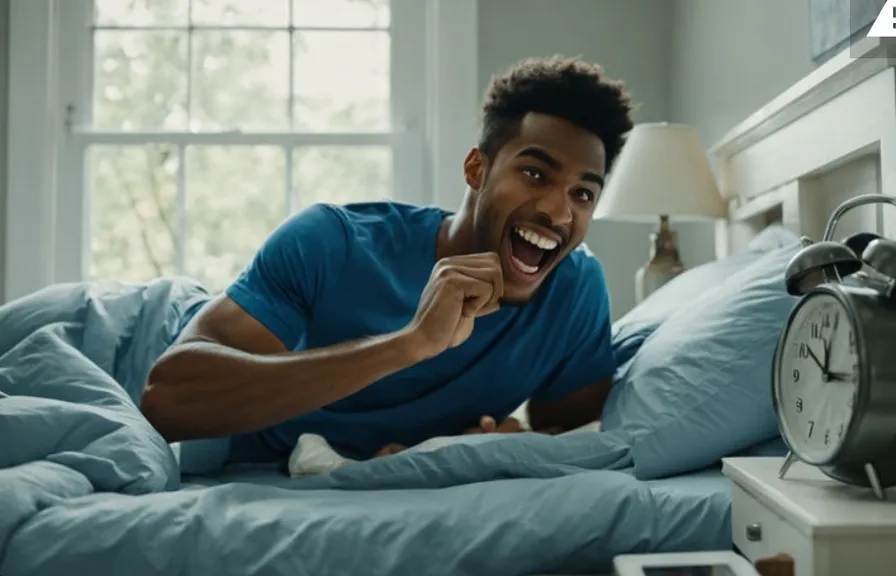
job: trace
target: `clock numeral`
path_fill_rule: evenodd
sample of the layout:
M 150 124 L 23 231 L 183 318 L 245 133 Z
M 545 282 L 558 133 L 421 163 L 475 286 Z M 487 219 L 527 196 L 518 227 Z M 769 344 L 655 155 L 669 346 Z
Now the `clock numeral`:
M 822 328 L 830 328 L 831 326 L 831 318 L 830 314 L 825 314 L 822 318 Z
M 822 339 L 822 326 L 814 322 L 811 327 L 811 337 L 814 339 Z
M 809 357 L 809 348 L 807 344 L 803 343 L 802 342 L 799 346 L 799 357 L 804 359 Z
M 798 369 L 794 369 L 792 373 L 793 382 L 795 383 L 799 382 L 800 378 L 800 372 Z
M 826 429 L 824 436 L 824 444 L 827 445 L 829 444 L 830 440 L 830 430 L 828 429 Z
M 797 413 L 801 413 L 803 410 L 803 400 L 801 397 L 796 399 L 796 409 Z
M 838 433 L 838 437 L 842 438 L 844 431 L 844 424 L 841 423 L 839 426 Z
M 809 426 L 808 437 L 812 438 L 811 437 L 814 430 L 814 426 L 815 422 L 813 420 L 809 420 L 808 422 Z
M 855 335 L 853 331 L 849 331 L 848 344 L 850 353 L 855 353 L 856 349 L 856 344 Z

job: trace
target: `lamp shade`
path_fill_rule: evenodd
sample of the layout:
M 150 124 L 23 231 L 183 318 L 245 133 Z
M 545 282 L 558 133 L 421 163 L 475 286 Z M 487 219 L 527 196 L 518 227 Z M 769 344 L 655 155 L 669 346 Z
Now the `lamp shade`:
M 629 134 L 626 142 L 609 175 L 606 186 L 600 197 L 593 219 L 606 219 L 653 222 L 661 215 L 671 216 L 676 220 L 700 220 L 725 218 L 728 213 L 727 207 L 719 192 L 715 179 L 695 129 L 688 125 L 664 123 L 637 124 Z

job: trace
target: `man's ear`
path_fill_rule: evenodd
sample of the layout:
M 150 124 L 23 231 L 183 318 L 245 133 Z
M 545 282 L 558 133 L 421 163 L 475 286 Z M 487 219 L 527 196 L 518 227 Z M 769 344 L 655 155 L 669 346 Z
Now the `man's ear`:
M 465 159 L 464 166 L 464 171 L 466 184 L 472 189 L 478 191 L 482 186 L 484 179 L 486 167 L 486 160 L 484 156 L 481 152 L 478 147 L 474 147 L 468 153 Z

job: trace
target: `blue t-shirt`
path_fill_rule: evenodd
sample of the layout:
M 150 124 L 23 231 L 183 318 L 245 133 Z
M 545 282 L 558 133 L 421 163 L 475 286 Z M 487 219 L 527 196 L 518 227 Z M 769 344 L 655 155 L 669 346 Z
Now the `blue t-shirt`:
M 603 271 L 597 259 L 582 245 L 561 262 L 526 306 L 506 306 L 493 314 L 477 319 L 473 333 L 465 343 L 438 356 L 384 378 L 334 404 L 254 434 L 269 450 L 290 452 L 301 433 L 319 433 L 347 457 L 368 458 L 389 442 L 411 446 L 436 436 L 459 434 L 487 414 L 501 421 L 527 399 L 557 399 L 613 374 L 615 366 L 611 349 L 610 305 Z M 391 202 L 374 202 L 342 206 L 318 204 L 290 217 L 269 236 L 253 260 L 227 290 L 227 295 L 278 337 L 289 350 L 312 349 L 399 330 L 410 323 L 436 260 L 436 244 L 441 223 L 448 213 L 435 207 L 419 207 Z

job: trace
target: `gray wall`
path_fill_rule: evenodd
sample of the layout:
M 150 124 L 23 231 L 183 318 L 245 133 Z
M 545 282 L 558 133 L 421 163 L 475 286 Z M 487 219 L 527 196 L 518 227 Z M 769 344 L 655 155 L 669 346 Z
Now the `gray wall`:
M 5 244 L 6 233 L 5 229 L 6 217 L 6 197 L 7 175 L 6 167 L 7 159 L 7 114 L 9 35 L 9 0 L 0 0 L 0 303 L 4 302 Z
M 669 87 L 671 79 L 671 56 L 668 48 L 672 40 L 673 3 L 666 0 L 479 0 L 479 66 L 481 91 L 485 90 L 491 76 L 525 57 L 558 54 L 581 57 L 601 64 L 610 76 L 623 79 L 639 106 L 636 116 L 638 122 L 664 121 L 669 115 Z M 633 278 L 637 269 L 647 258 L 647 236 L 652 229 L 650 225 L 599 221 L 593 223 L 586 242 L 601 260 L 607 274 L 614 313 L 617 317 L 633 305 Z
M 675 0 L 672 18 L 671 69 L 669 120 L 693 125 L 697 128 L 704 146 L 708 147 L 735 125 L 815 68 L 810 59 L 808 0 Z M 678 226 L 682 256 L 690 266 L 714 259 L 714 225 L 701 223 Z
M 664 121 L 685 122 L 696 126 L 706 147 L 755 110 L 810 71 L 807 0 L 479 0 L 480 85 L 484 91 L 490 76 L 524 57 L 555 54 L 577 55 L 602 64 L 610 75 L 623 79 L 640 106 L 636 122 Z M 649 225 L 594 221 L 586 243 L 601 258 L 607 273 L 616 319 L 634 305 L 633 280 L 636 269 L 647 259 Z M 685 265 L 694 266 L 715 258 L 713 224 L 676 224 Z
M 813 69 L 809 54 L 808 0 L 674 0 L 675 7 L 672 20 L 674 31 L 671 48 L 670 120 L 696 125 L 705 145 L 712 144 L 732 127 Z

